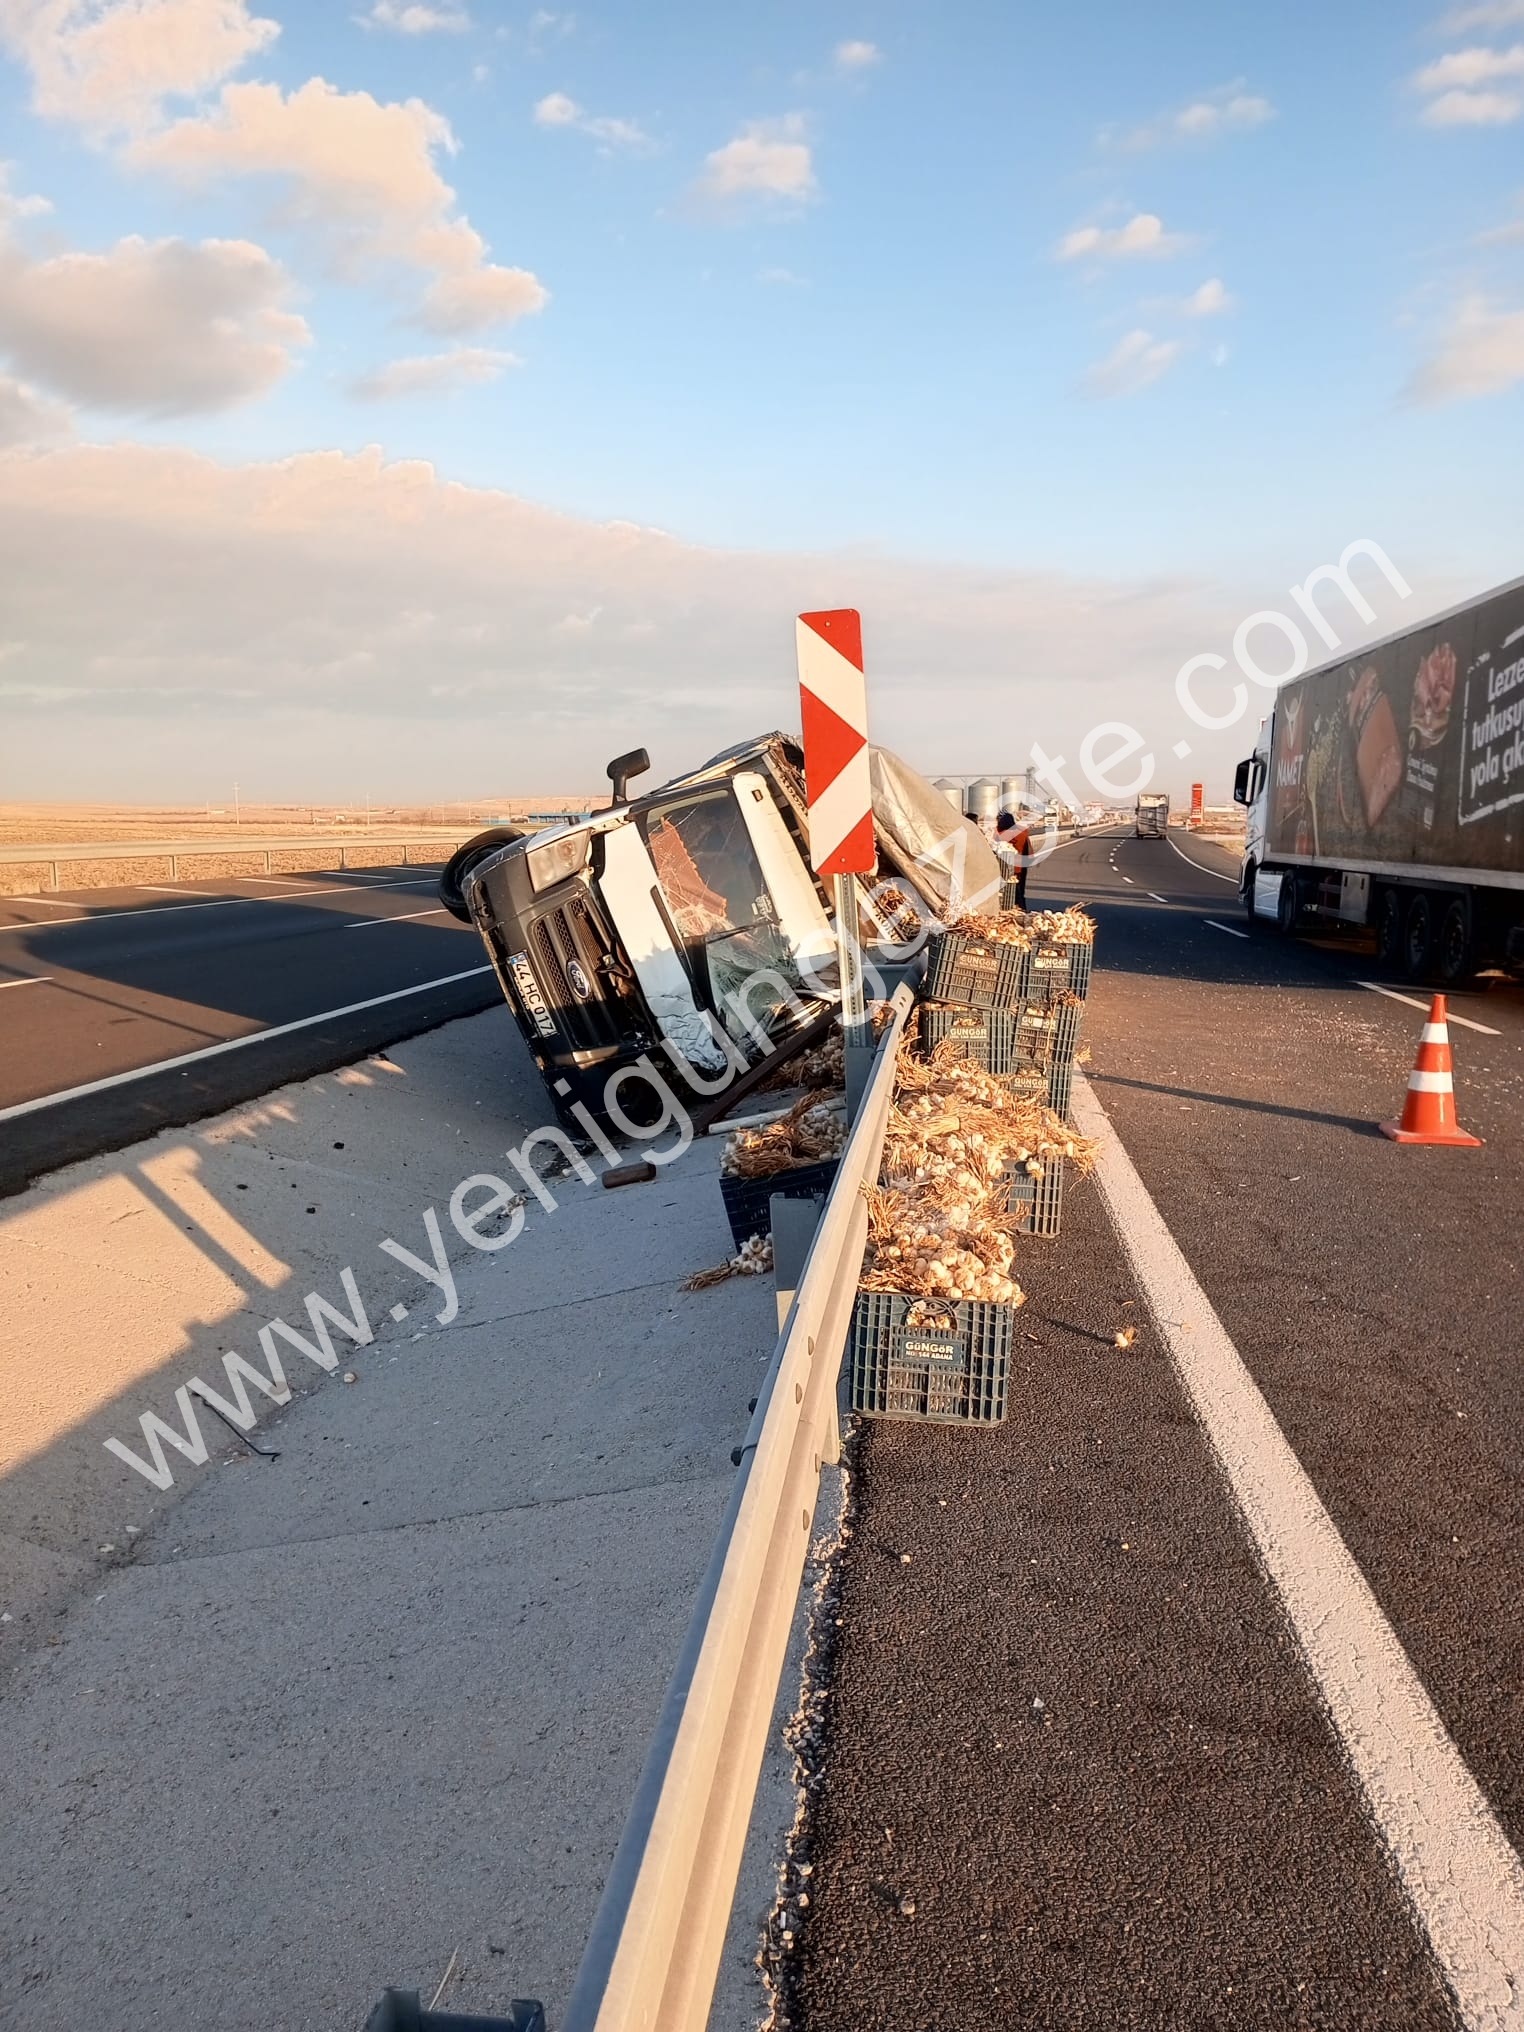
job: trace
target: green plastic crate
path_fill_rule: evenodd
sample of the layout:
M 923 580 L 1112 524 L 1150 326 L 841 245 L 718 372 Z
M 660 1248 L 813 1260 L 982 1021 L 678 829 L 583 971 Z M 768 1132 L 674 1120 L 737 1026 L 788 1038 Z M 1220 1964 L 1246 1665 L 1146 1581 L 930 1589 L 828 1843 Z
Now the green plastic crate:
M 928 967 L 920 995 L 927 1002 L 994 1010 L 1015 1009 L 1026 999 L 1032 954 L 1029 950 L 996 941 L 988 941 L 951 931 L 934 934 L 927 943 Z
M 858 1293 L 853 1322 L 851 1350 L 852 1410 L 866 1417 L 988 1427 L 1005 1419 L 1016 1306 L 1004 1303 L 919 1297 L 900 1293 L 868 1291 Z

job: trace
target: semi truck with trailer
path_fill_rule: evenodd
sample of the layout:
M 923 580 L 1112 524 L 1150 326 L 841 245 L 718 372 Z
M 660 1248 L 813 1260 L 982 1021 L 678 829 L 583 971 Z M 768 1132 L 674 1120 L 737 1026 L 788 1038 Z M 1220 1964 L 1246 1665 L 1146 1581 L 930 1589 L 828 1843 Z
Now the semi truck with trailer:
M 1144 792 L 1138 796 L 1135 812 L 1135 836 L 1139 838 L 1155 838 L 1162 839 L 1166 837 L 1170 806 L 1168 794 Z
M 499 827 L 465 843 L 442 872 L 440 898 L 456 916 L 477 926 L 513 1014 L 561 1116 L 571 1126 L 580 1105 L 604 1121 L 611 1080 L 646 1055 L 702 1092 L 717 1092 L 741 1061 L 753 1062 L 838 999 L 831 889 L 811 870 L 802 750 L 798 738 L 776 732 L 739 745 L 654 790 L 631 797 L 628 782 L 650 766 L 643 749 L 609 763 L 613 802 L 603 811 L 527 835 Z M 946 796 L 887 750 L 873 748 L 869 760 L 879 870 L 856 884 L 861 937 L 892 960 L 917 943 L 920 927 L 966 908 L 997 907 L 1002 871 L 980 828 L 950 808 Z
M 1381 964 L 1414 980 L 1453 986 L 1486 969 L 1524 970 L 1524 578 L 1284 684 L 1251 755 L 1238 765 L 1233 797 L 1249 809 L 1240 890 L 1249 918 L 1273 924 L 1282 934 L 1329 921 L 1374 928 Z

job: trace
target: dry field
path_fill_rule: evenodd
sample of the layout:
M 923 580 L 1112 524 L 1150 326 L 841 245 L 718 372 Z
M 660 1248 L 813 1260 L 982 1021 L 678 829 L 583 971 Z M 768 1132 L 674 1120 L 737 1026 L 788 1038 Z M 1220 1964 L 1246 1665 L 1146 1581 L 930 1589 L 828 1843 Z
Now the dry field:
M 607 791 L 594 798 L 571 795 L 521 796 L 428 805 L 371 807 L 321 804 L 216 806 L 126 805 L 70 803 L 0 803 L 0 847 L 128 844 L 138 841 L 193 846 L 199 841 L 247 837 L 252 843 L 275 838 L 296 840 L 312 834 L 328 838 L 384 832 L 443 830 L 465 834 L 534 811 L 581 809 L 606 799 Z

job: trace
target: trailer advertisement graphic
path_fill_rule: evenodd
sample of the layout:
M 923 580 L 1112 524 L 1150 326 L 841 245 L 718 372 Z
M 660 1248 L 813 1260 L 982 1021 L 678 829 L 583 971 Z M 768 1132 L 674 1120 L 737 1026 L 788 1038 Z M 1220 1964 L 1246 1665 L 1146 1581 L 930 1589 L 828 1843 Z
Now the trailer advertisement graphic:
M 1524 871 L 1524 812 L 1510 816 L 1524 801 L 1524 585 L 1515 585 L 1478 605 L 1288 684 L 1278 698 L 1272 762 L 1271 851 L 1289 855 Z

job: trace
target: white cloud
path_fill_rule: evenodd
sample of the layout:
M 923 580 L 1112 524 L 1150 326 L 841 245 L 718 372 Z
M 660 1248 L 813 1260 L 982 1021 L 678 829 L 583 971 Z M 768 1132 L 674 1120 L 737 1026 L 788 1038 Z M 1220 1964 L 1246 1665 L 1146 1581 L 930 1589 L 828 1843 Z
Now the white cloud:
M 167 100 L 197 98 L 277 39 L 278 23 L 252 15 L 245 0 L 0 0 L 0 42 L 32 72 L 34 109 L 45 116 L 72 121 L 98 137 L 142 130 L 156 122 Z
M 46 443 L 69 436 L 71 428 L 70 414 L 63 405 L 50 401 L 24 383 L 0 372 L 0 451 L 18 446 Z
M 1418 71 L 1411 82 L 1418 91 L 1432 95 L 1419 116 L 1425 124 L 1439 127 L 1509 125 L 1524 109 L 1524 99 L 1517 88 L 1496 89 L 1510 80 L 1524 78 L 1524 43 L 1504 49 L 1474 46 L 1448 53 Z
M 1524 310 L 1496 310 L 1481 296 L 1470 296 L 1461 303 L 1437 350 L 1420 366 L 1408 386 L 1409 399 L 1429 405 L 1499 393 L 1524 380 Z
M 1087 258 L 1169 257 L 1191 244 L 1186 236 L 1166 231 L 1158 215 L 1139 213 L 1120 227 L 1107 228 L 1089 224 L 1066 235 L 1057 250 L 1057 258 L 1066 261 Z
M 736 137 L 708 155 L 693 190 L 700 197 L 723 205 L 752 198 L 800 203 L 813 199 L 817 189 L 803 115 L 792 113 L 777 119 L 748 123 Z
M 1107 357 L 1089 370 L 1083 385 L 1090 394 L 1108 398 L 1135 393 L 1157 381 L 1171 368 L 1182 350 L 1180 341 L 1155 339 L 1147 330 L 1137 329 L 1125 335 Z
M 635 122 L 618 117 L 589 115 L 571 96 L 561 92 L 553 92 L 541 98 L 533 107 L 534 124 L 551 128 L 569 128 L 585 133 L 609 147 L 645 148 L 651 145 L 649 138 Z
M 1210 278 L 1199 286 L 1180 306 L 1185 315 L 1194 318 L 1207 317 L 1225 314 L 1234 308 L 1235 301 L 1219 278 Z
M 293 349 L 309 341 L 305 321 L 285 307 L 292 286 L 285 270 L 262 248 L 244 241 L 149 241 L 133 236 L 101 254 L 70 252 L 35 260 L 13 242 L 0 241 L 0 352 L 14 368 L 73 400 L 96 408 L 159 416 L 222 410 L 253 399 L 273 386 L 293 365 Z
M 1230 132 L 1250 130 L 1274 119 L 1276 110 L 1268 98 L 1245 91 L 1242 79 L 1212 91 L 1163 117 L 1117 135 L 1106 129 L 1100 138 L 1105 142 L 1114 141 L 1125 149 L 1142 150 L 1171 143 L 1215 140 Z
M 883 61 L 883 51 L 870 41 L 854 39 L 843 41 L 836 45 L 833 54 L 833 60 L 837 70 L 848 73 L 858 73 L 877 65 Z
M 767 267 L 758 272 L 757 279 L 760 283 L 770 286 L 795 288 L 807 286 L 804 278 L 786 267 Z
M 1504 92 L 1454 90 L 1443 94 L 1426 105 L 1420 117 L 1426 125 L 1441 127 L 1468 126 L 1491 126 L 1509 124 L 1524 110 L 1524 102 L 1518 95 Z
M 0 470 L 0 554 L 7 558 L 6 637 L 24 645 L 0 673 L 8 765 L 41 794 L 156 796 L 225 769 L 233 745 L 249 774 L 280 788 L 367 779 L 383 794 L 469 794 L 490 779 L 505 789 L 596 784 L 606 755 L 645 742 L 664 774 L 797 712 L 790 662 L 793 614 L 849 599 L 872 615 L 875 733 L 934 774 L 979 743 L 1023 672 L 1042 672 L 1023 696 L 1027 736 L 1063 753 L 1102 717 L 1177 730 L 1172 677 L 1185 655 L 1227 643 L 1241 614 L 1272 603 L 1281 570 L 1251 588 L 1073 578 L 1050 572 L 971 569 L 874 552 L 766 554 L 693 545 L 630 523 L 587 523 L 498 491 L 443 481 L 428 465 L 322 451 L 255 466 L 224 466 L 181 449 L 122 445 L 12 454 Z M 1242 726 L 1221 737 L 1221 770 L 1237 760 Z M 556 623 L 597 611 L 595 627 L 555 634 Z
M 403 34 L 418 35 L 437 32 L 458 33 L 467 31 L 471 25 L 469 14 L 463 8 L 451 6 L 442 7 L 405 0 L 375 0 L 369 14 L 360 18 L 363 25 L 387 28 Z
M 395 359 L 352 382 L 351 393 L 364 401 L 381 401 L 422 394 L 452 392 L 463 387 L 485 385 L 497 380 L 506 369 L 522 363 L 513 353 L 481 348 L 459 347 L 440 354 Z
M 476 331 L 542 309 L 549 294 L 530 272 L 489 263 L 485 241 L 455 209 L 455 193 L 440 173 L 435 157 L 458 146 L 446 120 L 420 100 L 381 102 L 365 91 L 343 92 L 316 77 L 289 94 L 265 82 L 227 85 L 213 110 L 183 119 L 133 145 L 130 158 L 197 183 L 239 174 L 273 177 L 286 187 L 282 218 L 320 235 L 346 273 L 403 263 L 433 277 L 418 317 L 431 329 L 455 333 Z
M 1478 29 L 1499 29 L 1524 24 L 1524 0 L 1476 0 L 1476 4 L 1461 5 L 1451 9 L 1438 25 L 1448 32 L 1463 33 Z
M 1506 50 L 1473 47 L 1446 54 L 1417 73 L 1414 82 L 1419 90 L 1429 92 L 1446 90 L 1454 87 L 1469 89 L 1503 78 L 1524 76 L 1524 45 L 1516 45 Z

